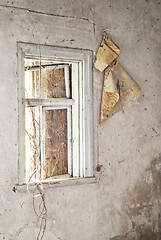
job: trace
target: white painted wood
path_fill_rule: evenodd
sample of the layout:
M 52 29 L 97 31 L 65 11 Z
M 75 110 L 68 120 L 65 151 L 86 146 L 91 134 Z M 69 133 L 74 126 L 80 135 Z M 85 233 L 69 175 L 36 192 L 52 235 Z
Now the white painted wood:
M 49 107 L 45 106 L 44 109 L 47 110 L 61 109 L 69 109 L 67 108 L 71 106 L 47 106 Z
M 79 123 L 79 127 L 80 131 L 79 129 L 80 135 L 79 133 L 80 141 L 80 147 L 79 151 L 80 157 L 80 177 L 84 177 L 84 164 L 85 158 L 84 137 L 85 135 L 83 127 L 83 113 L 84 109 L 82 108 L 84 108 L 83 103 L 83 62 L 79 62 L 79 119 L 80 119 Z
M 65 68 L 70 66 L 66 65 L 58 65 L 52 64 L 54 65 L 41 65 L 41 70 L 54 69 L 60 69 Z M 33 71 L 40 70 L 40 66 L 34 66 L 30 67 L 25 67 L 25 71 Z
M 78 177 L 80 178 L 71 178 L 53 179 L 47 179 L 41 182 L 43 185 L 43 189 L 54 188 L 64 187 L 69 186 L 79 185 L 86 184 L 97 184 L 95 177 L 82 178 Z M 15 186 L 15 190 L 19 192 L 24 192 L 29 191 L 27 190 L 34 191 L 35 189 L 35 183 L 29 183 L 28 185 L 24 184 L 18 185 L 17 183 Z
M 71 120 L 71 107 L 68 107 L 67 112 L 67 132 L 68 146 L 67 145 L 68 149 L 68 172 L 71 176 L 73 174 L 73 170 L 72 159 L 72 143 L 71 128 L 72 123 Z
M 72 131 L 73 155 L 73 175 L 74 177 L 78 177 L 79 175 L 79 159 L 80 161 L 79 154 L 79 104 L 78 99 L 79 94 L 78 89 L 79 80 L 78 75 L 78 63 L 73 63 L 72 66 L 72 97 L 75 101 L 74 105 L 72 105 Z
M 41 166 L 40 164 L 41 169 L 41 173 L 40 177 L 43 178 L 45 177 L 45 110 L 43 106 L 41 106 L 41 115 L 42 113 L 41 117 L 42 115 L 41 120 Z
M 18 120 L 18 183 L 21 184 L 25 182 L 25 175 L 26 177 L 25 170 L 25 103 L 24 98 L 25 100 L 24 81 L 24 70 L 23 72 L 24 66 L 24 59 L 25 55 L 23 51 L 19 45 L 18 47 L 18 88 L 18 113 L 19 117 Z
M 76 49 L 61 47 L 49 46 L 43 45 L 39 45 L 27 43 L 23 43 L 19 42 L 19 45 L 23 50 L 27 58 L 31 58 L 38 59 L 39 61 L 40 50 L 41 52 L 41 56 L 43 60 L 54 61 L 54 60 L 61 63 L 72 63 L 76 62 L 83 61 L 85 60 L 86 56 L 91 55 L 91 51 L 89 50 Z
M 64 106 L 69 106 L 73 105 L 75 101 L 74 99 L 60 98 L 61 99 L 56 98 L 48 99 L 32 98 L 26 98 L 26 106 L 30 107 L 33 106 L 41 106 L 39 105 L 46 106 L 61 106 L 59 107 Z
M 70 98 L 70 89 L 69 76 L 69 65 L 64 68 L 65 81 L 66 93 L 66 97 L 69 98 Z
M 84 93 L 84 120 L 85 136 L 87 136 L 89 137 L 85 137 L 84 141 L 85 143 L 85 160 L 84 177 L 94 176 L 93 175 L 93 138 L 92 111 L 92 54 L 88 54 L 88 55 L 85 59 L 83 67 L 84 69 Z

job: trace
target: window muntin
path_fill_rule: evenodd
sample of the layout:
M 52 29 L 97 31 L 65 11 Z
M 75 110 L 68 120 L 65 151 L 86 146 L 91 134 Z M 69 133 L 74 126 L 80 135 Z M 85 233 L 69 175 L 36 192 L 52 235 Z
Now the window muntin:
M 92 132 L 91 117 L 92 103 L 91 99 L 92 95 L 91 87 L 92 83 L 91 78 L 91 63 L 92 57 L 90 51 L 57 48 L 55 47 L 41 46 L 41 58 L 40 55 L 40 48 L 37 52 L 37 46 L 33 45 L 20 43 L 19 48 L 19 115 L 19 173 L 18 177 L 20 183 L 37 180 L 41 181 L 42 179 L 55 177 L 57 175 L 80 177 L 88 177 L 93 176 L 92 142 Z M 65 112 L 65 126 L 64 131 L 67 139 L 61 139 L 66 147 L 63 151 L 63 153 L 66 157 L 61 156 L 62 164 L 66 166 L 63 171 L 49 168 L 47 166 L 54 163 L 54 156 L 50 160 L 47 155 L 52 155 L 47 149 L 47 142 L 49 142 L 50 134 L 45 137 L 47 130 L 45 122 L 47 118 L 47 114 L 53 116 L 54 113 Z M 39 120 L 41 131 L 37 127 L 37 132 L 40 132 L 36 139 L 38 145 L 41 151 L 37 151 L 38 166 L 35 170 L 32 175 L 29 169 L 31 167 L 28 156 L 24 156 L 27 148 L 22 140 L 25 132 L 25 124 L 24 119 L 25 113 L 25 109 L 36 109 L 33 111 L 37 111 L 36 116 Z M 53 70 L 56 71 L 61 68 L 61 78 L 64 82 L 61 86 L 61 91 L 56 92 L 57 84 L 60 80 L 52 81 Z M 32 83 L 35 87 L 35 82 L 39 83 L 37 88 L 28 87 L 27 91 L 24 90 L 24 85 L 26 85 L 26 79 L 24 76 L 24 68 L 26 73 L 32 75 Z M 48 74 L 50 77 L 49 87 L 53 83 L 53 89 L 47 92 L 45 85 Z M 24 65 L 24 59 L 26 59 L 26 64 Z M 26 164 L 24 160 L 26 157 Z

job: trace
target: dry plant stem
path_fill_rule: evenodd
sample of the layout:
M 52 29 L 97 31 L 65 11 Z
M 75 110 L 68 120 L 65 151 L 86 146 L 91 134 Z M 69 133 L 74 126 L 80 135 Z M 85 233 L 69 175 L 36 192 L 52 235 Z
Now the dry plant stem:
M 37 240 L 42 240 L 45 232 L 46 227 L 47 215 L 47 210 L 44 197 L 44 193 L 38 184 L 36 184 L 37 190 L 38 190 L 41 197 L 41 200 L 43 204 L 43 209 L 40 213 L 41 222 L 40 229 L 39 234 L 38 232 Z M 36 27 L 36 24 L 32 16 L 32 15 L 29 14 L 30 17 L 32 22 L 33 22 L 35 30 L 38 34 L 37 33 L 38 39 L 39 50 L 40 58 L 40 75 L 41 73 L 41 54 L 40 43 L 40 39 L 38 31 Z M 35 196 L 34 196 L 36 189 L 35 190 L 33 193 L 33 207 L 35 212 L 37 216 L 39 216 L 36 211 L 35 206 L 35 202 L 34 200 Z M 32 111 L 32 118 L 34 118 L 34 115 Z M 40 237 L 41 231 L 42 232 L 41 239 Z M 36 158 L 34 162 L 36 163 Z M 35 174 L 37 173 L 34 170 Z M 44 222 L 44 227 L 43 224 L 43 220 Z M 40 153 L 39 151 L 39 155 L 40 156 Z M 39 157 L 39 159 L 41 158 Z M 34 119 L 33 120 L 34 122 Z
M 36 144 L 36 140 L 40 133 L 38 135 L 36 128 L 36 123 L 38 126 L 40 132 L 40 125 L 36 120 L 34 116 L 34 113 L 31 107 L 32 107 L 32 106 L 29 100 L 27 100 L 29 107 L 30 105 L 30 110 L 32 115 L 33 131 L 34 131 L 33 135 L 31 134 L 26 130 L 25 131 L 29 137 L 30 141 L 30 144 L 33 149 L 34 149 L 33 156 L 33 157 L 34 171 L 35 174 L 31 174 L 30 179 L 31 181 L 31 176 L 33 176 L 37 174 L 39 168 L 43 171 L 45 171 L 45 167 L 41 162 L 41 156 L 40 139 L 38 144 L 37 142 Z M 43 136 L 41 136 L 41 141 L 43 141 Z M 38 158 L 38 162 L 37 160 Z
M 40 222 L 40 228 L 37 238 L 37 240 L 41 240 L 43 239 L 46 227 L 47 215 L 47 210 L 45 202 L 44 193 L 42 188 L 41 190 L 40 183 L 39 185 L 37 182 L 36 187 L 33 193 L 33 208 L 35 213 L 40 220 L 41 224 Z M 40 198 L 41 196 L 41 201 L 39 205 L 39 209 L 38 207 L 40 213 L 37 212 L 35 205 L 35 197 L 36 199 L 35 193 L 36 189 L 38 190 L 39 194 Z
M 41 142 L 44 141 L 44 137 L 41 135 L 40 114 L 40 108 L 39 111 L 39 118 L 38 122 L 35 117 L 35 113 L 29 100 L 27 100 L 30 108 L 32 120 L 32 124 L 33 128 L 31 133 L 26 130 L 26 134 L 28 135 L 30 142 L 31 147 L 33 151 L 32 161 L 33 171 L 31 171 L 29 178 L 29 183 L 33 176 L 37 177 L 37 173 L 40 179 L 41 175 L 41 171 L 45 172 L 45 178 L 55 175 L 54 174 L 54 168 L 58 169 L 58 165 L 61 160 L 63 157 L 63 148 L 64 144 L 63 137 L 65 134 L 64 130 L 65 130 L 64 114 L 59 109 L 57 112 L 57 116 L 60 126 L 60 131 L 58 140 L 59 144 L 58 148 L 57 149 L 57 158 L 54 164 L 56 166 L 48 166 L 44 166 L 44 163 L 41 162 Z M 47 210 L 45 202 L 44 193 L 42 188 L 41 187 L 40 183 L 36 183 L 34 192 L 33 193 L 33 207 L 34 211 L 40 222 L 40 228 L 37 236 L 37 240 L 42 240 L 44 237 L 46 227 L 47 217 Z M 55 86 L 62 90 L 64 90 L 59 84 L 60 76 L 56 74 L 53 77 L 50 70 L 48 75 L 47 76 L 43 76 L 43 71 L 41 71 L 41 51 L 40 54 L 40 68 L 39 75 L 40 81 L 39 85 L 40 95 L 39 97 L 41 98 L 41 90 L 43 83 L 43 77 L 46 78 L 47 86 L 46 86 L 48 91 L 47 93 L 50 98 L 50 94 L 49 89 L 52 90 L 52 98 L 56 98 Z M 37 197 L 42 198 L 38 207 L 36 207 L 35 197 L 36 198 Z M 49 167 L 50 171 L 52 167 L 53 169 L 52 173 L 48 174 L 51 176 L 48 176 L 47 171 Z M 62 167 L 64 172 L 66 171 L 66 167 L 64 162 L 63 161 Z M 37 196 L 36 192 L 37 190 L 39 194 Z M 63 79 L 64 81 L 64 76 Z

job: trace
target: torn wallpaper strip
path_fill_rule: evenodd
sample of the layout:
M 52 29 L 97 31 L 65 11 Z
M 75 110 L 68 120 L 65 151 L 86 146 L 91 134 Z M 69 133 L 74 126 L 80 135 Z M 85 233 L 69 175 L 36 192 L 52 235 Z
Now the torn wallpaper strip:
M 123 109 L 124 106 L 130 107 L 136 104 L 138 99 L 141 94 L 141 90 L 139 86 L 128 74 L 121 65 L 117 62 L 117 58 L 120 52 L 120 50 L 112 41 L 108 36 L 104 34 L 103 42 L 98 50 L 96 57 L 95 66 L 98 70 L 102 72 L 105 68 L 104 83 L 104 85 L 102 95 L 101 112 L 100 123 L 102 123 L 117 112 Z
M 105 71 L 104 82 L 104 86 L 102 96 L 101 114 L 101 123 L 104 118 L 104 120 L 108 118 L 110 112 L 118 101 L 119 99 L 119 93 L 117 87 L 117 82 L 116 84 L 115 80 L 112 75 L 112 71 L 111 71 L 110 67 L 107 67 Z
M 120 50 L 107 35 L 104 34 L 104 37 L 99 49 L 96 55 L 95 67 L 101 72 L 114 60 L 119 56 L 120 52 Z

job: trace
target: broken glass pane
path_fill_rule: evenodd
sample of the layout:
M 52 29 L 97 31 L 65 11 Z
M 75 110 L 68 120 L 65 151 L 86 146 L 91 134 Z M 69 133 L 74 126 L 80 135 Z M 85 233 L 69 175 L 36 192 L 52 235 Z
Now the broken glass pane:
M 66 174 L 68 173 L 68 161 L 67 140 L 67 109 L 55 109 L 51 110 L 45 110 L 45 178 Z
M 35 179 L 35 178 L 39 178 L 41 165 L 40 156 L 41 156 L 40 151 L 40 123 L 39 125 L 40 119 L 39 120 L 40 112 L 40 107 L 26 107 L 25 110 L 25 149 L 26 169 L 26 179 L 29 181 L 31 181 Z
M 65 79 L 65 69 L 63 65 L 56 64 L 53 62 L 49 62 L 34 60 L 27 60 L 29 59 L 25 60 L 25 97 L 28 98 L 62 98 L 66 97 L 67 93 L 65 92 L 67 91 L 66 87 L 67 83 L 69 86 L 69 76 L 66 77 L 66 82 Z M 41 66 L 41 71 L 40 68 L 40 64 Z
M 27 60 L 29 59 L 25 60 L 25 97 L 28 98 L 39 98 L 40 96 L 40 85 L 41 87 L 40 78 L 40 72 L 39 68 L 41 67 L 37 67 L 35 66 L 40 66 L 40 61 L 36 60 Z M 32 70 L 35 69 L 34 71 Z
M 41 79 L 42 83 L 41 87 L 42 87 L 41 93 L 42 98 L 61 98 L 66 97 L 65 79 L 64 74 L 64 68 L 59 68 L 61 69 L 50 69 L 42 70 L 41 73 Z

